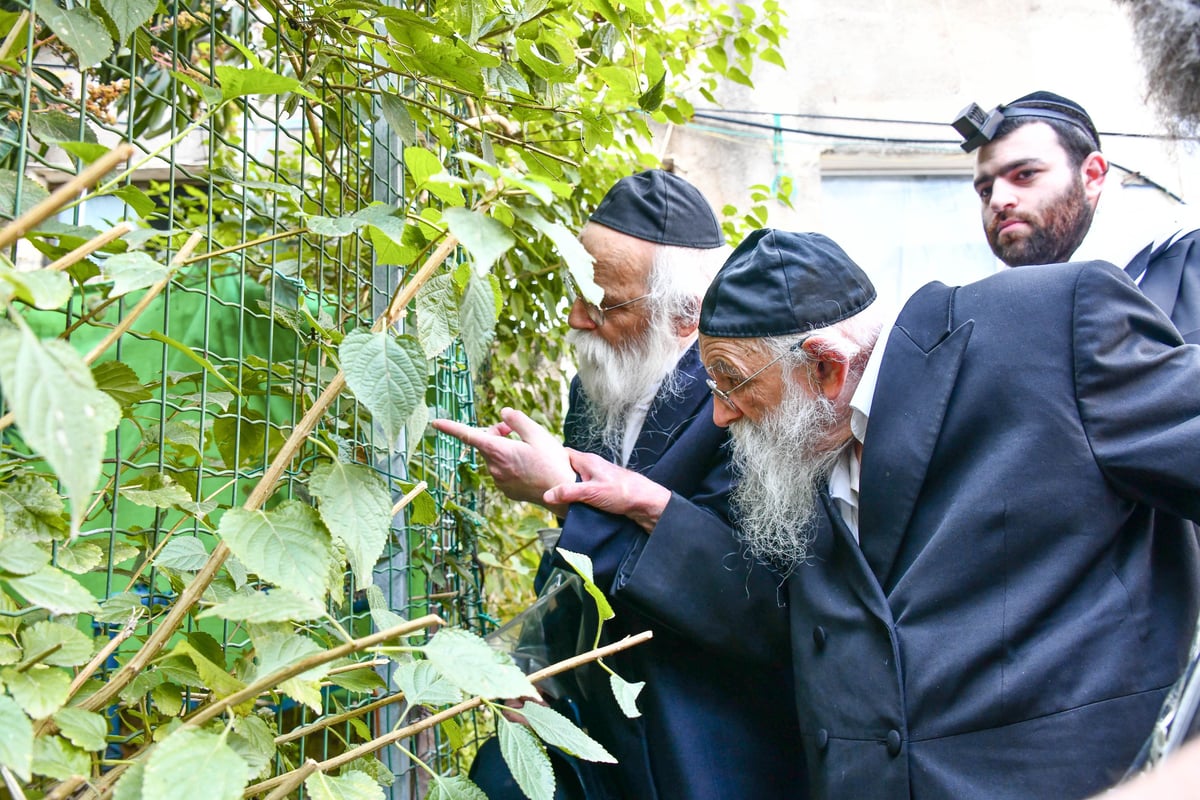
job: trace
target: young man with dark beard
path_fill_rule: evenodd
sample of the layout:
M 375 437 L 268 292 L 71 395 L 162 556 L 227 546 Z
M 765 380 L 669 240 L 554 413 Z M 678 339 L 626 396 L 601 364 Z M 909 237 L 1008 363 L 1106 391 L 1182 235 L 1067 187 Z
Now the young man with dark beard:
M 955 125 L 966 138 L 962 146 L 968 153 L 977 149 L 974 185 L 980 199 L 983 228 L 989 245 L 998 258 L 1010 267 L 1067 262 L 1081 247 L 1106 260 L 1124 267 L 1148 297 L 1167 313 L 1188 342 L 1200 343 L 1200 232 L 1169 219 L 1157 232 L 1138 231 L 1125 220 L 1107 220 L 1110 230 L 1091 232 L 1098 208 L 1102 208 L 1109 163 L 1100 150 L 1099 135 L 1090 116 L 1079 104 L 1054 93 L 1038 91 L 973 118 L 964 110 Z M 1102 237 L 1095 247 L 1083 244 Z
M 787 572 L 788 620 L 764 614 L 751 637 L 791 651 L 811 797 L 851 800 L 1078 800 L 1117 782 L 1137 752 L 1186 656 L 1200 597 L 1200 548 L 1183 519 L 1200 520 L 1200 351 L 1184 344 L 1170 322 L 1119 269 L 1101 261 L 1005 271 L 962 288 L 929 283 L 908 300 L 893 321 L 875 305 L 871 281 L 835 243 L 820 235 L 763 230 L 740 244 L 707 291 L 700 319 L 700 347 L 715 397 L 714 422 L 729 429 L 748 466 L 733 500 L 773 505 L 738 522 L 754 554 Z M 793 474 L 777 487 L 773 475 L 788 458 L 821 466 Z M 812 416 L 794 429 L 787 417 Z
M 606 672 L 592 664 L 579 672 L 583 695 L 574 698 L 587 731 L 619 759 L 618 765 L 587 772 L 587 799 L 712 800 L 803 797 L 802 759 L 796 718 L 779 701 L 791 693 L 787 651 L 762 652 L 750 660 L 739 650 L 709 648 L 713 630 L 688 638 L 660 621 L 676 614 L 704 619 L 718 605 L 740 636 L 750 637 L 760 606 L 777 613 L 775 584 L 762 570 L 695 605 L 685 599 L 693 582 L 722 569 L 722 557 L 738 550 L 728 519 L 730 476 L 725 432 L 712 423 L 712 404 L 695 340 L 700 301 L 727 250 L 713 212 L 696 188 L 672 173 L 654 169 L 621 180 L 608 192 L 579 236 L 594 260 L 594 281 L 605 293 L 598 307 L 576 296 L 567 321 L 580 372 L 572 383 L 565 429 L 566 446 L 520 411 L 504 409 L 501 423 L 479 430 L 439 419 L 434 427 L 478 449 L 497 485 L 508 497 L 542 504 L 563 520 L 557 547 L 591 557 L 596 584 L 609 593 L 616 616 L 604 626 L 609 639 L 653 629 L 653 640 L 605 660 L 626 680 L 646 682 L 637 704 L 643 715 L 630 720 L 617 708 Z M 621 590 L 629 582 L 653 585 L 658 599 L 636 609 L 623 602 Z M 671 563 L 673 573 L 642 568 L 643 559 Z M 710 561 L 696 561 L 693 552 L 720 553 Z M 489 786 L 491 800 L 510 796 Z M 540 576 L 556 561 L 545 557 Z

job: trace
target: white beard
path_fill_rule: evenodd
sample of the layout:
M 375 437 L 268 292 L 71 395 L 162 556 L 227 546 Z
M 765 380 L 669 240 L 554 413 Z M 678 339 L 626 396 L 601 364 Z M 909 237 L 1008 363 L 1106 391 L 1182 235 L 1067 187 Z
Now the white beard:
M 679 340 L 670 322 L 653 319 L 642 337 L 621 347 L 614 347 L 591 331 L 573 329 L 567 332 L 567 340 L 574 350 L 578 364 L 578 376 L 587 399 L 589 412 L 585 421 L 592 442 L 614 453 L 621 453 L 629 413 L 638 404 L 652 398 L 657 391 L 677 394 L 680 388 L 676 367 L 681 354 Z
M 834 404 L 822 395 L 813 397 L 802 392 L 792 379 L 785 377 L 785 395 L 780 405 L 759 423 L 740 418 L 730 425 L 733 470 L 738 479 L 731 496 L 738 535 L 751 556 L 788 574 L 805 560 L 815 531 L 820 487 L 829 475 L 844 446 L 828 447 L 840 420 Z

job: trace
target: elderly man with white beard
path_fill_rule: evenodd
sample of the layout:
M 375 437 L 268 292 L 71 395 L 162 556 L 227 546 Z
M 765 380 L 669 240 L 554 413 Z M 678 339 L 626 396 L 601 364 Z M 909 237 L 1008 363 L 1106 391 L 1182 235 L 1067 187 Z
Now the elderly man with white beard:
M 715 639 L 730 640 L 725 632 L 684 637 L 658 620 L 677 614 L 705 618 L 718 604 L 738 635 L 746 635 L 763 607 L 777 615 L 776 584 L 763 569 L 696 604 L 683 600 L 697 574 L 723 571 L 722 558 L 739 550 L 727 518 L 730 481 L 726 433 L 712 423 L 712 403 L 695 341 L 701 299 L 727 251 L 713 212 L 696 188 L 672 173 L 653 169 L 621 180 L 606 195 L 579 236 L 594 260 L 594 279 L 605 295 L 599 307 L 576 296 L 568 318 L 569 338 L 579 364 L 565 425 L 566 446 L 520 411 L 504 409 L 501 422 L 481 430 L 438 419 L 434 427 L 478 448 L 496 484 L 508 497 L 542 504 L 563 520 L 557 547 L 590 556 L 597 585 L 609 592 L 616 617 L 604 625 L 607 640 L 651 629 L 653 640 L 605 660 L 626 680 L 646 682 L 638 701 L 641 717 L 629 719 L 618 709 L 605 671 L 593 665 L 580 670 L 581 697 L 572 697 L 586 730 L 619 759 L 616 766 L 587 765 L 564 758 L 571 772 L 559 771 L 560 785 L 580 778 L 586 798 L 678 799 L 802 798 L 803 768 L 796 718 L 777 702 L 792 692 L 786 651 L 756 651 L 753 657 L 707 646 Z M 622 601 L 620 588 L 630 582 L 653 584 L 661 599 L 635 609 Z M 513 784 L 505 790 L 489 771 L 487 793 L 492 800 L 523 795 Z M 642 559 L 672 563 L 672 576 L 641 568 Z M 556 560 L 550 553 L 538 574 L 542 580 Z M 721 554 L 710 561 L 695 561 L 696 552 Z
M 1170 530 L 1156 514 L 1200 520 L 1200 354 L 1122 271 L 1102 261 L 1007 271 L 959 288 L 932 283 L 914 293 L 890 325 L 867 276 L 834 242 L 820 235 L 763 230 L 750 235 L 725 263 L 706 295 L 700 318 L 700 347 L 715 397 L 714 421 L 731 428 L 742 482 L 734 497 L 742 535 L 752 553 L 787 573 L 788 620 L 765 614 L 750 636 L 791 652 L 811 797 L 940 800 L 975 798 L 1072 800 L 1115 783 L 1135 756 L 1185 658 L 1200 597 L 1200 552 L 1188 525 Z M 656 594 L 632 584 L 624 599 L 635 606 Z M 718 572 L 692 590 L 701 596 L 723 577 Z M 688 632 L 686 616 L 671 622 Z

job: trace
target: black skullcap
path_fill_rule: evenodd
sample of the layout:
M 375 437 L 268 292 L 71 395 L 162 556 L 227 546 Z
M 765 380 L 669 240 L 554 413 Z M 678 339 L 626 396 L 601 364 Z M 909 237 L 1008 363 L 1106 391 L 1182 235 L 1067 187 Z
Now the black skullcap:
M 719 225 L 709 204 L 695 187 L 679 176 L 659 169 L 652 169 L 621 179 L 607 193 L 591 216 L 591 221 L 643 240 L 659 244 L 711 250 L 725 243 Z
M 734 251 L 717 274 L 703 299 L 698 330 L 707 337 L 750 338 L 781 336 L 822 328 L 858 314 L 875 300 L 877 293 L 869 278 L 835 242 L 820 234 L 761 229 L 750 234 Z
M 1091 139 L 1097 150 L 1100 148 L 1098 132 L 1091 118 L 1081 105 L 1060 95 L 1045 91 L 1037 91 L 1023 96 L 1000 108 L 1005 118 L 1024 117 L 1039 117 L 1059 120 L 1074 125 L 1084 131 Z

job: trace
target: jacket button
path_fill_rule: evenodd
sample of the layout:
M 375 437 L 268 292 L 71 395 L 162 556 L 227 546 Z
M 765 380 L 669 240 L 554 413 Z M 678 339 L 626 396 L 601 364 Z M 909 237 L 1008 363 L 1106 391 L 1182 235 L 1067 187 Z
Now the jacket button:
M 817 649 L 819 650 L 823 650 L 826 644 L 827 636 L 825 629 L 820 626 L 816 626 L 813 630 L 813 639 Z
M 888 732 L 886 745 L 888 754 L 893 757 L 897 756 L 901 752 L 902 742 L 901 735 L 898 730 L 894 729 Z
M 822 728 L 817 733 L 816 741 L 818 749 L 823 752 L 827 749 L 829 742 L 829 734 L 827 730 Z

